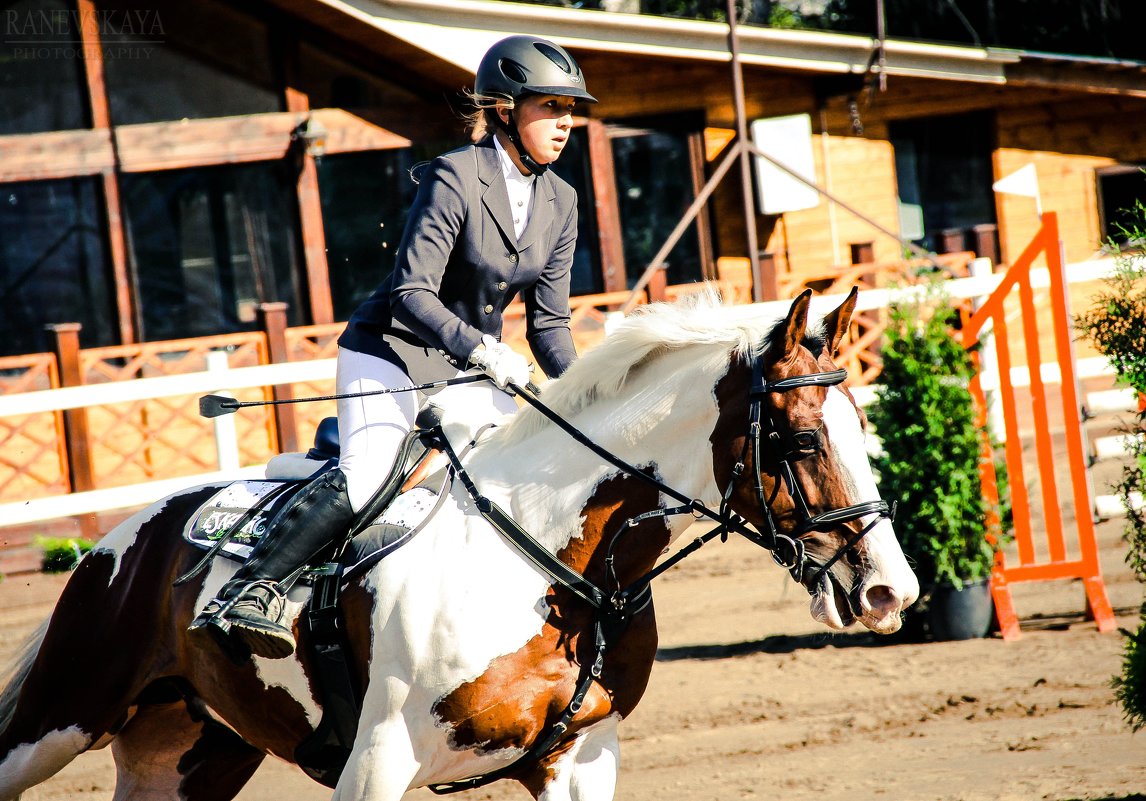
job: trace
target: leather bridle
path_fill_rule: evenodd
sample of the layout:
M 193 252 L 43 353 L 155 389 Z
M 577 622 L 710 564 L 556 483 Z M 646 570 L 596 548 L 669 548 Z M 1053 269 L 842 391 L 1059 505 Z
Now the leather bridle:
M 769 395 L 812 386 L 837 386 L 847 378 L 847 371 L 843 369 L 813 373 L 769 381 L 764 376 L 764 357 L 761 353 L 752 362 L 752 382 L 749 391 L 749 432 L 721 502 L 721 513 L 727 514 L 736 481 L 746 468 L 746 460 L 750 452 L 754 469 L 754 494 L 768 528 L 767 536 L 774 561 L 783 567 L 812 594 L 829 569 L 852 548 L 883 518 L 894 519 L 895 506 L 881 499 L 859 503 L 813 515 L 809 509 L 806 496 L 796 478 L 792 463 L 804 458 L 821 445 L 823 427 L 794 431 L 786 436 L 782 434 L 766 401 Z M 879 516 L 850 537 L 823 565 L 817 565 L 813 580 L 804 581 L 808 562 L 801 536 L 811 531 L 827 531 L 871 514 Z M 772 508 L 782 483 L 787 489 L 800 519 L 791 534 L 779 533 Z M 770 499 L 766 496 L 762 478 L 764 441 L 776 449 L 777 479 Z

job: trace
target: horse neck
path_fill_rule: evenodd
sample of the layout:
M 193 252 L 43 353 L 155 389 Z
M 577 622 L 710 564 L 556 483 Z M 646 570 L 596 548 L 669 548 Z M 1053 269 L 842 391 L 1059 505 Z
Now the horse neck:
M 519 523 L 570 564 L 588 566 L 600 553 L 625 519 L 678 501 L 664 498 L 656 488 L 636 477 L 625 476 L 554 425 L 546 425 L 528 437 L 503 445 L 496 439 L 474 456 L 473 474 L 495 485 Z M 711 346 L 706 351 L 690 348 L 662 355 L 632 374 L 616 397 L 597 400 L 567 418 L 578 430 L 618 457 L 652 475 L 685 496 L 714 502 L 716 494 L 710 438 L 718 414 L 713 388 L 720 374 L 720 355 Z M 693 520 L 684 514 L 665 521 L 660 517 L 623 535 L 624 563 L 651 565 L 661 550 Z

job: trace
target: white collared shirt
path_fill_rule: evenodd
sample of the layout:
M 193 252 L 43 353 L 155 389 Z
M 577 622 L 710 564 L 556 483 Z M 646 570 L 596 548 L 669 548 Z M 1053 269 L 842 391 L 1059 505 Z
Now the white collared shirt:
M 533 189 L 536 176 L 532 174 L 523 176 L 506 150 L 495 135 L 494 140 L 495 148 L 499 155 L 511 209 L 515 235 L 519 239 L 529 220 L 532 202 Z

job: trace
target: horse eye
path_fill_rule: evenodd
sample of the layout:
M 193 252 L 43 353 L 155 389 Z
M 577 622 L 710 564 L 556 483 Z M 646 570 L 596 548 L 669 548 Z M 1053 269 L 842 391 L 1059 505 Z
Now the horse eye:
M 800 431 L 793 434 L 793 442 L 796 447 L 802 450 L 810 450 L 816 447 L 818 438 L 816 432 L 812 431 Z

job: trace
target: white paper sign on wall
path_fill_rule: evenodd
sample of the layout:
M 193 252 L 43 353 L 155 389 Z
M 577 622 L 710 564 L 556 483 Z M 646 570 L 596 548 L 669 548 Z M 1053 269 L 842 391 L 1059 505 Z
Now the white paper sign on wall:
M 751 124 L 751 136 L 756 147 L 771 157 L 784 164 L 814 184 L 816 177 L 812 141 L 812 130 L 810 114 L 794 115 L 754 120 Z M 820 201 L 819 193 L 777 167 L 766 159 L 755 156 L 759 211 L 766 214 L 777 214 L 816 207 Z

